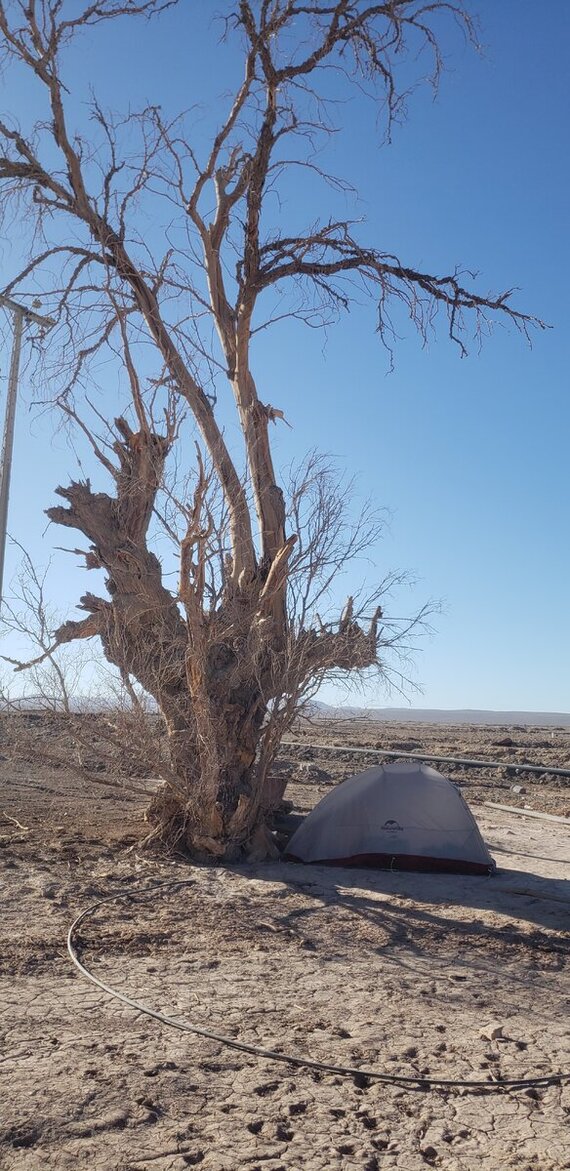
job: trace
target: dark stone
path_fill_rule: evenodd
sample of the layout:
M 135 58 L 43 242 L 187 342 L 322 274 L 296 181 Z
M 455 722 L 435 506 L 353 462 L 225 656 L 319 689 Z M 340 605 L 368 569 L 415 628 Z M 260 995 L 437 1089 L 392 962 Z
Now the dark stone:
M 437 1158 L 438 1153 L 436 1149 L 432 1146 L 427 1146 L 420 1151 L 425 1161 L 429 1163 L 433 1163 Z

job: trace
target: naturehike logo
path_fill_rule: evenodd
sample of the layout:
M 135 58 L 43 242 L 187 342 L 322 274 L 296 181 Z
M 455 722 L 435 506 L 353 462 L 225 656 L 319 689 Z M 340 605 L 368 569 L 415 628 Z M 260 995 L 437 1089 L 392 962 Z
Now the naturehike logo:
M 403 832 L 403 828 L 396 820 L 390 819 L 385 822 L 380 828 L 387 833 L 391 834 L 395 834 L 399 832 Z

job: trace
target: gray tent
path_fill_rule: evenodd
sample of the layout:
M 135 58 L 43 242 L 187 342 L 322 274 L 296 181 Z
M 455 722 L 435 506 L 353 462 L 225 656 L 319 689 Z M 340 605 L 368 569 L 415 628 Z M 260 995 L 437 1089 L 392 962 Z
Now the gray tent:
M 399 762 L 371 768 L 350 778 L 330 791 L 305 819 L 288 844 L 286 854 L 290 860 L 346 866 L 371 866 L 381 868 L 492 874 L 496 867 L 483 840 L 474 817 L 457 787 L 432 768 L 416 762 Z

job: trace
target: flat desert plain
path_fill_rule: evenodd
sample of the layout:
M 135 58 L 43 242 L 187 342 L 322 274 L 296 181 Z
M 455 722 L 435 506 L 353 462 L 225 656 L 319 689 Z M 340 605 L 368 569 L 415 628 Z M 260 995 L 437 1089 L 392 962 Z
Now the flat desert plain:
M 299 727 L 279 757 L 292 807 L 278 822 L 281 841 L 329 787 L 372 762 L 358 750 L 367 747 L 499 760 L 499 770 L 447 769 L 471 805 L 499 869 L 491 878 L 349 870 L 273 862 L 246 867 L 200 867 L 141 848 L 143 797 L 113 787 L 121 769 L 102 771 L 99 785 L 11 752 L 23 729 L 51 748 L 63 737 L 57 718 L 28 713 L 1 719 L 0 772 L 1 961 L 0 966 L 0 1167 L 6 1171 L 179 1171 L 192 1166 L 207 1171 L 329 1171 L 427 1171 L 559 1171 L 570 1166 L 570 1081 L 505 1090 L 500 1079 L 543 1078 L 570 1069 L 567 962 L 570 903 L 568 824 L 527 816 L 533 811 L 566 818 L 570 813 L 569 779 L 549 777 L 546 766 L 570 767 L 570 730 L 561 728 L 456 726 L 316 721 Z M 82 962 L 104 982 L 160 1013 L 241 1042 L 340 1066 L 420 1079 L 420 1087 L 309 1069 L 239 1051 L 213 1039 L 175 1029 L 113 998 L 81 976 L 65 951 L 68 926 L 81 910 L 115 893 L 121 896 L 83 922 L 77 940 Z M 429 1079 L 482 1081 L 483 1088 L 429 1086 Z M 546 764 L 538 777 L 515 772 L 525 760 Z M 486 802 L 518 806 L 522 814 L 497 810 Z

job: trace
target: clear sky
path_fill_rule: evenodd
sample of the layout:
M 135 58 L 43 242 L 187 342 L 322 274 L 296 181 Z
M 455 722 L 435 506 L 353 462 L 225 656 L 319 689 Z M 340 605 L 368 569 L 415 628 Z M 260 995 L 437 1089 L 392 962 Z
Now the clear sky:
M 442 35 L 449 62 L 436 101 L 425 87 L 413 93 L 406 122 L 384 146 L 362 99 L 339 109 L 347 133 L 335 144 L 333 165 L 359 188 L 359 201 L 346 200 L 347 214 L 366 217 L 369 242 L 413 265 L 442 273 L 458 264 L 479 271 L 481 291 L 518 287 L 515 304 L 551 323 L 552 329 L 534 336 L 531 350 L 514 330 L 496 329 L 479 353 L 475 342 L 465 360 L 447 339 L 444 324 L 424 349 L 407 323 L 401 327 L 393 373 L 375 332 L 374 306 L 361 302 L 324 338 L 297 325 L 261 335 L 254 363 L 262 398 L 283 409 L 293 430 L 276 429 L 276 451 L 283 465 L 313 446 L 335 454 L 345 469 L 359 473 L 360 490 L 391 511 L 391 525 L 377 553 L 377 569 L 409 568 L 419 579 L 408 602 L 410 608 L 429 598 L 442 599 L 443 611 L 416 659 L 416 678 L 423 692 L 409 697 L 415 707 L 570 710 L 570 628 L 567 617 L 570 546 L 568 541 L 570 408 L 568 385 L 570 367 L 568 273 L 570 266 L 568 133 L 570 102 L 567 55 L 570 32 L 570 6 L 563 0 L 473 0 L 469 7 L 480 17 L 486 54 L 481 58 L 447 29 Z M 203 4 L 196 19 L 173 13 L 151 26 L 117 25 L 113 38 L 95 39 L 74 66 L 77 86 L 91 82 L 104 101 L 116 107 L 148 99 L 172 109 L 199 103 L 198 136 L 221 108 L 216 101 L 239 62 L 232 49 L 217 46 L 219 27 L 209 20 L 217 5 Z M 54 419 L 29 410 L 31 388 L 24 384 L 19 408 L 9 528 L 43 564 L 67 535 L 47 525 L 41 510 L 53 501 L 53 486 L 79 470 L 65 437 L 54 433 Z M 69 611 L 91 580 L 67 554 L 54 553 L 50 591 L 61 611 Z M 2 91 L 2 105 L 33 100 L 19 87 Z M 291 188 L 280 214 L 303 212 L 295 202 L 306 197 Z M 0 357 L 0 390 L 4 395 L 10 350 L 5 342 Z M 377 690 L 365 695 L 372 705 L 401 702 Z M 7 581 L 17 564 L 16 553 L 8 550 Z M 4 243 L 6 273 L 10 271 L 10 246 Z M 339 694 L 328 688 L 321 697 L 333 702 Z

